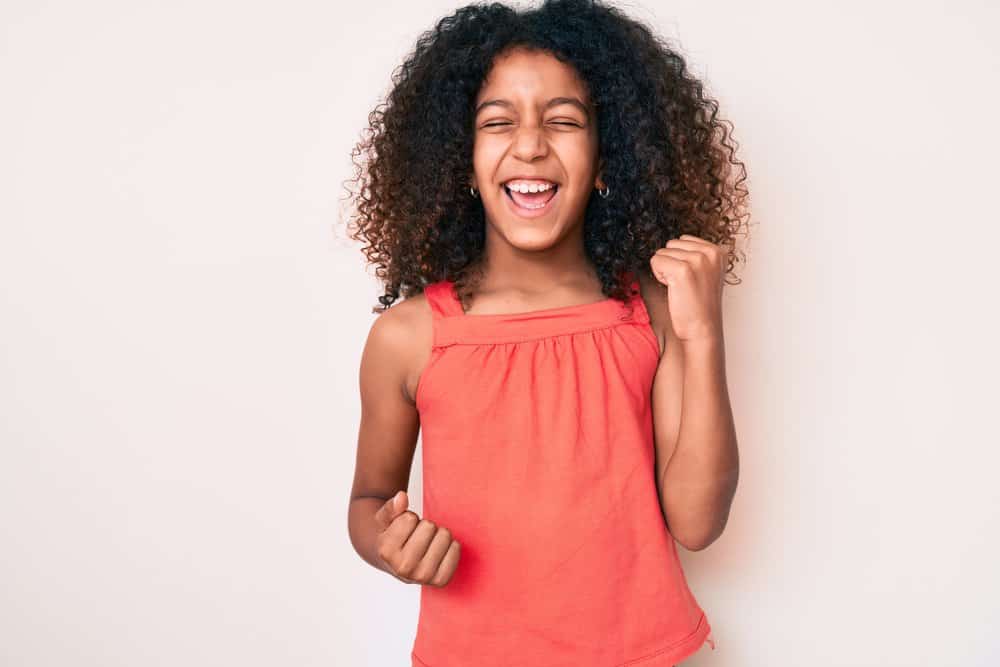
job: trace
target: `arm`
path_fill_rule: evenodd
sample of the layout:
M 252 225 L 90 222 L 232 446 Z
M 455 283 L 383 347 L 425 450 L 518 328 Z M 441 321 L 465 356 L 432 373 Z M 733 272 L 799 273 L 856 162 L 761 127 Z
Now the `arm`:
M 376 512 L 400 490 L 407 490 L 419 427 L 419 416 L 408 394 L 407 382 L 421 349 L 430 347 L 428 327 L 421 319 L 415 303 L 408 300 L 394 306 L 377 317 L 372 326 L 362 354 L 359 376 L 361 413 L 354 478 L 349 502 L 348 523 L 349 536 L 356 551 L 366 562 L 379 569 L 389 571 L 377 552 L 376 537 L 384 528 L 376 519 Z
M 652 394 L 657 488 L 663 513 L 671 534 L 686 548 L 693 551 L 704 549 L 717 539 L 724 530 L 737 486 L 739 470 L 737 440 L 726 383 L 723 337 L 685 341 L 678 338 L 672 328 L 666 287 L 651 280 L 648 287 L 651 319 L 663 341 L 663 350 L 653 383 Z

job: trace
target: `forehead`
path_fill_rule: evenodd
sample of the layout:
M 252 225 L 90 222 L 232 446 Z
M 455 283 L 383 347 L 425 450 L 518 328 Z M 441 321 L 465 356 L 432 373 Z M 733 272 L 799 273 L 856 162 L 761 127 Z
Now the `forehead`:
M 498 56 L 482 85 L 476 99 L 477 104 L 485 99 L 498 96 L 508 98 L 515 102 L 519 99 L 528 100 L 559 96 L 576 97 L 589 104 L 586 85 L 572 66 L 559 60 L 549 53 L 542 51 L 517 48 Z

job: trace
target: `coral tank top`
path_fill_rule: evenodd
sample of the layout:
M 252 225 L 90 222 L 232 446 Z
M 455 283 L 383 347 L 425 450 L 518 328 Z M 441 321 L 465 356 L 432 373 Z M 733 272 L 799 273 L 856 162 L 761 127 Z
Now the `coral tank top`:
M 690 591 L 659 504 L 655 478 L 651 386 L 659 360 L 659 344 L 635 280 L 628 303 L 611 298 L 587 304 L 510 314 L 465 314 L 451 281 L 439 281 L 423 288 L 433 315 L 433 348 L 416 390 L 422 442 L 423 517 L 449 530 L 461 544 L 460 563 L 445 587 L 421 586 L 418 624 L 411 655 L 413 667 L 670 667 L 697 651 L 706 640 L 714 647 L 709 622 Z

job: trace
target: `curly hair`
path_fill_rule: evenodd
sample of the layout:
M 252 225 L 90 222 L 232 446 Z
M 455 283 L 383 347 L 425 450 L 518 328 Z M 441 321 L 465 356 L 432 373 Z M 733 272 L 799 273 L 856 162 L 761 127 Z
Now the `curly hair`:
M 474 133 L 474 102 L 495 58 L 516 46 L 546 52 L 575 68 L 596 106 L 600 155 L 605 165 L 603 180 L 617 196 L 591 198 L 586 207 L 583 232 L 585 249 L 608 297 L 625 298 L 629 278 L 640 272 L 650 275 L 649 259 L 671 239 L 687 233 L 727 247 L 726 277 L 733 274 L 738 254 L 734 238 L 748 220 L 745 165 L 734 157 L 738 145 L 731 137 L 731 123 L 718 117 L 719 103 L 705 94 L 703 83 L 689 73 L 684 58 L 645 25 L 600 2 L 585 0 L 548 0 L 535 9 L 518 11 L 501 3 L 470 4 L 439 20 L 434 28 L 421 34 L 410 54 L 393 73 L 390 93 L 368 116 L 368 125 L 352 152 L 355 191 L 347 190 L 356 210 L 349 224 L 351 239 L 363 242 L 363 253 L 384 285 L 381 313 L 400 297 L 419 293 L 429 283 L 444 279 L 455 281 L 462 295 L 475 280 L 485 251 L 485 211 L 464 187 L 440 187 L 466 183 L 471 170 Z

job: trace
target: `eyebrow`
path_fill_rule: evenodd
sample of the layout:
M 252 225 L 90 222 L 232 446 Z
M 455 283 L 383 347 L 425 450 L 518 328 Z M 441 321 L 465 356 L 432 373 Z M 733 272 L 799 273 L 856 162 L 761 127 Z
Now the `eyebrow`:
M 543 109 L 547 109 L 564 104 L 569 104 L 574 106 L 584 113 L 587 118 L 590 119 L 590 114 L 587 108 L 579 99 L 571 97 L 556 97 L 551 99 L 544 105 Z M 483 102 L 476 107 L 474 115 L 478 115 L 485 107 L 492 106 L 496 106 L 513 109 L 513 103 L 505 99 L 491 99 Z

